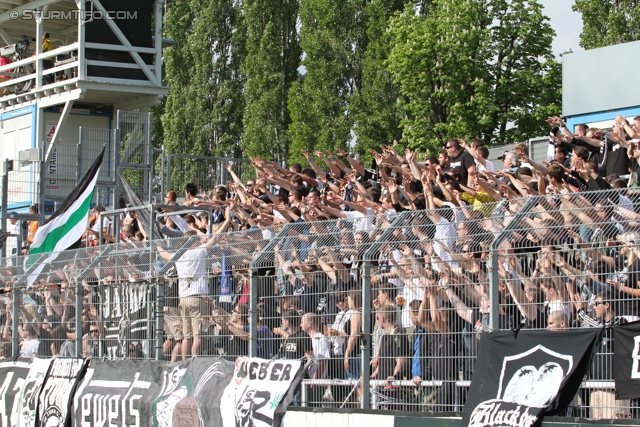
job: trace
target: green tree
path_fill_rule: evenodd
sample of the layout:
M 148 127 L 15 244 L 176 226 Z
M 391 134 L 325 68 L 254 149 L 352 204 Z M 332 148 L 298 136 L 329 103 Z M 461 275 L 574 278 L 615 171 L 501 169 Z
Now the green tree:
M 583 27 L 580 37 L 580 45 L 585 49 L 592 49 L 611 45 L 639 40 L 640 36 L 640 1 L 636 0 L 576 0 L 572 10 L 582 13 Z
M 288 109 L 288 93 L 292 83 L 298 80 L 298 69 L 300 62 L 301 52 L 298 32 L 296 26 L 298 15 L 298 0 L 244 0 L 244 14 L 247 30 L 246 55 L 243 68 L 246 78 L 244 118 L 243 154 L 248 157 L 258 156 L 274 160 L 282 161 L 287 159 L 290 145 L 288 130 L 291 121 Z
M 414 147 L 433 152 L 449 138 L 479 136 L 488 142 L 507 143 L 543 134 L 544 128 L 543 115 L 559 112 L 560 82 L 560 69 L 551 52 L 551 43 L 554 33 L 537 0 L 435 0 L 428 3 L 422 2 L 419 9 L 410 4 L 400 16 L 391 21 L 392 47 L 388 65 L 394 79 L 401 89 L 404 115 L 402 126 L 405 142 Z
M 241 156 L 240 144 L 243 128 L 242 121 L 244 105 L 243 101 L 244 77 L 241 71 L 246 38 L 241 12 L 237 0 L 180 0 L 170 5 L 166 17 L 166 35 L 177 41 L 177 45 L 165 51 L 166 82 L 171 89 L 166 101 L 162 122 L 164 133 L 164 142 L 168 152 L 227 157 Z
M 301 63 L 305 68 L 306 72 L 299 81 L 293 84 L 289 94 L 289 106 L 292 122 L 290 127 L 291 141 L 290 160 L 299 161 L 304 159 L 299 151 L 304 150 L 345 148 L 353 138 L 352 132 L 354 119 L 350 106 L 350 99 L 361 83 L 362 71 L 358 57 L 360 51 L 365 42 L 364 9 L 367 2 L 352 0 L 304 0 L 300 6 L 301 36 L 301 46 L 304 52 L 304 58 Z
M 402 114 L 400 103 L 401 96 L 399 86 L 392 81 L 391 75 L 384 65 L 388 58 L 391 47 L 391 34 L 387 31 L 390 18 L 395 13 L 403 10 L 406 0 L 370 0 L 366 5 L 365 13 L 366 45 L 361 48 L 362 56 L 361 62 L 362 74 L 362 81 L 351 101 L 351 107 L 355 121 L 354 132 L 357 138 L 355 151 L 363 156 L 366 162 L 372 157 L 365 152 L 369 149 L 378 149 L 379 144 L 387 144 L 394 140 L 400 140 L 402 136 L 400 125 Z

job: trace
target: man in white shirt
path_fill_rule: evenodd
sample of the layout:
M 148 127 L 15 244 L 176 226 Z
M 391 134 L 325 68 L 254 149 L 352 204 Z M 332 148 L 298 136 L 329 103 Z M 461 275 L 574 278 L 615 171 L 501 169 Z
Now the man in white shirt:
M 37 354 L 39 347 L 40 342 L 36 330 L 31 324 L 25 325 L 24 332 L 21 327 L 19 331 L 23 338 L 20 348 L 20 357 L 30 358 Z
M 202 317 L 207 309 L 205 298 L 209 293 L 206 265 L 206 260 L 208 253 L 207 247 L 215 240 L 211 239 L 205 243 L 201 240 L 196 240 L 200 245 L 187 250 L 175 263 L 179 279 L 179 306 L 182 325 L 182 357 L 184 361 L 189 357 L 201 354 L 202 347 L 201 332 L 201 323 Z M 165 260 L 170 261 L 174 254 L 167 252 L 163 247 L 157 246 L 158 253 Z M 185 232 L 185 237 L 195 235 L 196 231 Z
M 311 313 L 307 313 L 302 316 L 301 323 L 301 329 L 311 337 L 314 356 L 315 357 L 314 364 L 311 368 L 309 374 L 310 378 L 315 379 L 325 379 L 327 376 L 327 363 L 330 356 L 330 350 L 331 344 L 328 338 L 321 333 L 321 318 L 317 314 Z
M 330 357 L 330 353 L 331 341 L 320 332 L 322 327 L 321 322 L 321 317 L 313 313 L 307 313 L 302 316 L 301 323 L 301 329 L 309 335 L 311 339 L 314 357 L 314 363 L 310 369 L 309 376 L 312 379 L 323 379 L 327 378 L 328 364 Z M 325 387 L 313 384 L 311 387 L 312 392 L 310 401 L 312 404 L 319 403 L 324 393 Z

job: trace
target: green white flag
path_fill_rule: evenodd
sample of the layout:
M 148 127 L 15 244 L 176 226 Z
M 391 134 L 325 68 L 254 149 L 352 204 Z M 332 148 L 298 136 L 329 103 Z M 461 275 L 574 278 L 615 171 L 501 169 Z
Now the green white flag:
M 82 180 L 49 219 L 37 231 L 29 250 L 29 255 L 26 265 L 27 269 L 45 253 L 51 254 L 28 274 L 27 287 L 31 286 L 45 266 L 57 258 L 59 252 L 69 249 L 81 239 L 87 224 L 90 207 L 101 164 L 103 160 L 105 148 L 103 149 Z

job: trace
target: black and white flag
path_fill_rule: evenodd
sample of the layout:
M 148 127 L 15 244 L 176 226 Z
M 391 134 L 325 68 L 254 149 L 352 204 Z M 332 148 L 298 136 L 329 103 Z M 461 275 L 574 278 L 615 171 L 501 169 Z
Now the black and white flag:
M 37 414 L 37 420 L 36 425 L 44 427 L 59 426 L 70 427 L 71 423 L 71 411 L 74 393 L 79 382 L 82 379 L 89 360 L 66 358 L 56 358 L 51 364 L 40 393 Z
M 15 361 L 6 361 L 0 362 L 0 427 L 13 427 L 17 425 L 17 419 L 11 416 L 15 409 L 20 407 L 20 395 L 22 387 L 30 369 L 30 360 L 21 358 Z
M 557 414 L 568 406 L 573 399 L 588 369 L 595 346 L 599 342 L 602 331 L 596 327 L 562 332 L 535 330 L 522 330 L 515 339 L 511 331 L 497 331 L 482 334 L 478 347 L 478 356 L 467 401 L 464 408 L 462 426 L 477 427 L 529 427 L 541 425 L 543 416 Z
M 616 399 L 631 399 L 640 398 L 640 321 L 618 326 L 613 328 L 615 341 L 613 360 L 613 373 L 615 381 Z
M 36 358 L 31 362 L 29 371 L 18 398 L 20 403 L 14 406 L 12 415 L 12 419 L 17 421 L 17 425 L 21 427 L 34 427 L 36 424 L 36 419 L 39 395 L 47 373 L 50 367 L 52 359 Z

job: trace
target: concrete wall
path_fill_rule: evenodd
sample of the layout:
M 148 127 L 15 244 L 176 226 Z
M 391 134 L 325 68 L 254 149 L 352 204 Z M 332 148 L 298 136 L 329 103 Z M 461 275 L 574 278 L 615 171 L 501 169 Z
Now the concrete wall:
M 409 414 L 392 411 L 377 412 L 353 409 L 348 410 L 342 409 L 312 408 L 293 408 L 289 407 L 283 421 L 282 427 L 415 427 L 419 426 L 438 427 L 461 427 L 461 417 L 441 417 L 425 414 Z M 542 427 L 588 427 L 639 426 L 639 420 L 583 420 L 572 418 L 563 418 L 549 417 L 542 423 Z
M 564 116 L 574 116 L 593 112 L 617 110 L 640 105 L 640 85 L 637 80 L 637 71 L 640 67 L 640 41 L 636 41 L 567 55 L 563 55 L 562 86 L 562 111 Z

